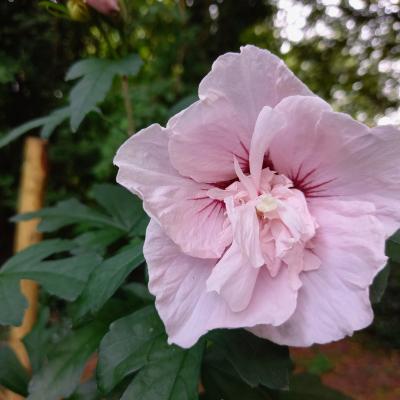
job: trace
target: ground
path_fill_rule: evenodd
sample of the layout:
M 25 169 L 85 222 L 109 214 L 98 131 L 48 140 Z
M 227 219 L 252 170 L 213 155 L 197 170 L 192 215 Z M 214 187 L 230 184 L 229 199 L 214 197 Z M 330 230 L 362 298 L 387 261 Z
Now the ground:
M 351 338 L 327 345 L 316 346 L 306 349 L 291 349 L 291 355 L 295 362 L 298 371 L 307 371 L 320 375 L 324 384 L 336 389 L 350 396 L 355 400 L 400 400 L 400 350 L 386 348 L 364 333 Z

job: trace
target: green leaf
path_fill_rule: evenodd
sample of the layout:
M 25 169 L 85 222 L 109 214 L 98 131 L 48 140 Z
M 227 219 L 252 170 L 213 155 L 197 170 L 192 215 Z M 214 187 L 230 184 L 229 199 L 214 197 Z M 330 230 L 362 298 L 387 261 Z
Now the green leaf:
M 127 232 L 129 232 L 133 229 L 135 230 L 135 234 L 143 236 L 148 222 L 148 216 L 143 212 L 142 203 L 138 197 L 134 196 L 128 191 L 119 185 L 105 184 L 98 184 L 93 187 L 91 194 L 93 198 L 97 201 L 112 218 L 117 225 L 124 227 Z M 141 230 L 137 228 L 145 226 Z
M 18 269 L 7 271 L 7 274 L 20 279 L 29 279 L 34 280 L 42 285 L 45 290 L 52 294 L 69 301 L 75 300 L 80 294 L 84 288 L 89 277 L 94 268 L 100 263 L 101 259 L 93 254 L 85 254 L 58 260 L 44 261 L 40 263 L 31 265 L 25 265 Z
M 91 192 L 92 197 L 103 209 L 96 210 L 85 205 L 75 199 L 64 200 L 51 207 L 44 208 L 38 211 L 14 216 L 11 220 L 14 222 L 29 220 L 35 218 L 42 219 L 37 229 L 41 232 L 53 232 L 67 226 L 75 224 L 82 224 L 109 231 L 112 229 L 128 233 L 131 235 L 144 236 L 146 227 L 149 219 L 142 209 L 142 202 L 123 188 L 117 185 L 104 184 L 94 186 Z M 111 236 L 117 235 L 114 230 Z M 107 232 L 103 236 L 108 237 Z
M 27 386 L 29 381 L 29 377 L 28 373 L 25 369 L 20 363 L 13 351 L 7 346 L 0 346 L 0 385 L 1 385 L 20 395 L 25 396 L 27 395 Z
M 73 240 L 77 247 L 71 250 L 71 253 L 76 254 L 80 254 L 90 252 L 96 253 L 102 256 L 106 253 L 107 247 L 121 238 L 125 234 L 121 231 L 113 228 L 106 228 L 98 229 L 91 231 L 86 232 L 78 236 Z
M 42 117 L 27 122 L 13 129 L 8 133 L 0 138 L 0 148 L 4 147 L 24 134 L 28 132 L 45 124 L 48 118 L 49 117 Z
M 322 384 L 319 377 L 312 374 L 303 373 L 294 375 L 293 376 L 290 382 L 290 391 L 286 392 L 283 391 L 279 393 L 278 400 L 283 400 L 351 400 L 351 398 L 337 391 Z
M 387 287 L 391 268 L 391 262 L 389 259 L 389 261 L 385 267 L 377 274 L 371 286 L 370 291 L 370 297 L 371 303 L 375 304 L 380 302 L 384 294 Z
M 160 343 L 165 342 L 165 335 L 163 326 L 156 313 L 152 307 L 147 307 L 114 322 L 110 325 L 110 330 L 103 339 L 100 346 L 97 374 L 98 383 L 101 390 L 106 393 L 110 391 L 128 375 L 139 370 L 148 362 L 152 350 L 157 344 L 160 348 Z
M 157 360 L 146 365 L 137 375 L 127 389 L 121 399 L 122 400 L 138 399 L 145 400 L 194 400 L 198 399 L 198 389 L 199 375 L 203 350 L 203 344 L 199 343 L 190 349 L 185 351 L 175 346 L 168 346 L 167 344 L 163 350 L 158 349 Z
M 22 267 L 28 263 L 34 264 L 40 262 L 46 258 L 52 255 L 59 253 L 65 252 L 69 250 L 73 247 L 73 243 L 71 241 L 58 239 L 50 239 L 31 246 L 24 250 L 18 253 L 9 259 L 7 261 L 2 267 L 0 272 L 11 270 L 18 269 Z
M 243 380 L 249 385 L 253 387 L 263 385 L 272 389 L 278 389 L 287 388 L 289 383 L 289 375 L 291 367 L 291 362 L 287 346 L 281 346 L 260 338 L 244 330 L 225 330 L 214 332 L 211 337 L 222 353 Z
M 61 398 L 70 396 L 78 386 L 80 378 L 86 362 L 97 348 L 100 341 L 106 330 L 106 324 L 96 321 L 73 332 L 59 343 L 49 355 L 47 364 L 33 376 L 29 386 L 29 395 L 28 400 L 58 400 Z
M 100 257 L 93 254 L 84 254 L 57 260 L 52 260 L 33 263 L 27 262 L 15 265 L 11 268 L 3 269 L 0 274 L 0 281 L 5 278 L 26 279 L 34 280 L 42 285 L 44 289 L 50 293 L 66 300 L 73 301 L 78 297 L 84 288 L 87 281 L 92 271 L 101 261 Z
M 45 328 L 49 319 L 49 309 L 44 307 L 40 312 L 37 320 L 32 330 L 23 338 L 23 342 L 28 353 L 30 362 L 33 372 L 38 371 L 43 363 L 47 354 L 48 346 L 50 339 L 51 332 Z
M 202 371 L 202 382 L 206 393 L 201 397 L 205 400 L 225 399 L 223 400 L 272 400 L 272 398 L 267 390 L 262 387 L 252 387 L 242 380 L 241 380 L 231 363 L 227 361 L 222 353 L 218 349 L 208 354 L 205 360 Z
M 123 292 L 128 301 L 133 302 L 140 302 L 143 306 L 150 303 L 154 302 L 154 296 L 150 294 L 148 288 L 143 284 L 136 282 L 132 282 L 123 286 L 122 289 Z
M 63 108 L 57 109 L 52 112 L 47 116 L 34 119 L 23 124 L 17 127 L 12 130 L 7 134 L 0 139 L 0 148 L 5 146 L 11 142 L 15 140 L 24 134 L 36 128 L 42 127 L 40 134 L 43 139 L 48 139 L 55 128 L 59 126 L 63 121 L 69 117 L 70 113 L 69 107 L 65 107 Z
M 5 325 L 12 324 L 19 324 L 21 320 L 23 311 L 26 305 L 26 301 L 19 291 L 19 280 L 24 279 L 29 279 L 34 280 L 41 284 L 49 293 L 70 301 L 75 300 L 81 293 L 92 271 L 101 261 L 100 257 L 93 254 L 86 254 L 55 260 L 45 260 L 48 256 L 67 251 L 74 246 L 72 241 L 54 239 L 45 241 L 30 247 L 9 259 L 3 266 L 0 271 L 0 316 L 0 322 Z
M 11 219 L 14 222 L 29 220 L 33 218 L 41 218 L 42 220 L 37 228 L 41 232 L 53 232 L 63 227 L 74 224 L 83 223 L 98 227 L 103 227 L 107 226 L 119 229 L 124 229 L 111 220 L 111 218 L 92 209 L 81 203 L 75 199 L 69 199 L 58 203 L 53 207 L 44 208 L 36 212 L 21 214 L 16 216 Z
M 8 277 L 0 277 L 0 325 L 8 325 L 19 326 L 22 322 L 24 311 L 28 304 L 25 298 L 21 293 L 20 288 L 19 279 L 12 278 Z
M 66 400 L 99 400 L 103 399 L 103 398 L 100 393 L 97 389 L 97 386 L 95 381 L 92 380 L 80 385 L 73 395 L 67 398 L 69 399 Z
M 80 79 L 76 85 L 72 89 L 70 95 L 71 118 L 70 122 L 72 131 L 76 131 L 84 118 L 88 113 L 94 109 L 96 105 L 104 100 L 111 86 L 113 79 L 116 75 L 135 75 L 139 70 L 142 63 L 140 59 L 137 55 L 133 54 L 119 60 L 110 60 L 93 58 L 79 61 L 71 67 L 66 76 L 66 80 Z
M 25 297 L 21 294 L 19 281 L 26 276 L 21 271 L 21 269 L 38 264 L 45 258 L 53 254 L 66 251 L 71 248 L 72 243 L 68 241 L 58 240 L 48 240 L 32 246 L 10 258 L 2 267 L 0 271 L 0 325 L 19 325 L 22 321 L 23 314 L 27 304 Z
M 71 111 L 70 112 L 70 107 L 65 107 L 63 108 L 57 109 L 50 113 L 42 127 L 41 131 L 40 132 L 40 136 L 44 139 L 49 139 L 51 135 L 57 127 L 67 119 L 69 118 Z
M 74 317 L 78 319 L 85 315 L 87 312 L 98 312 L 106 302 L 117 290 L 122 284 L 130 273 L 141 264 L 144 262 L 143 251 L 143 243 L 128 246 L 118 254 L 104 261 L 92 274 L 85 288 L 75 304 L 74 311 Z
M 147 307 L 117 321 L 111 325 L 110 330 L 103 339 L 100 346 L 97 376 L 99 386 L 102 391 L 109 392 L 126 377 L 140 370 L 121 398 L 125 400 L 133 398 L 145 400 L 179 400 L 184 399 L 188 400 L 197 399 L 199 374 L 203 349 L 202 342 L 189 350 L 184 350 L 172 345 L 168 345 L 163 325 L 153 307 Z
M 400 263 L 400 230 L 399 230 L 389 238 L 386 243 L 386 254 L 389 258 L 398 263 Z

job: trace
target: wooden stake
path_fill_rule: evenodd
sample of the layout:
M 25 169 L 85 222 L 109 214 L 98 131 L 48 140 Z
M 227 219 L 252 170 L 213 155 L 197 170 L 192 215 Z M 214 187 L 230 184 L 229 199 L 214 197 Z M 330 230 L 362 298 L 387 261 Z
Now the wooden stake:
M 29 137 L 25 140 L 24 149 L 24 156 L 21 174 L 21 180 L 19 192 L 19 196 L 18 213 L 25 213 L 39 210 L 43 205 L 43 201 L 47 177 L 47 162 L 46 141 L 35 137 Z M 23 365 L 30 371 L 30 363 L 28 355 L 24 346 L 21 340 L 26 334 L 30 332 L 36 320 L 38 307 L 38 286 L 35 282 L 28 280 L 21 280 L 21 290 L 27 300 L 29 305 L 25 313 L 21 327 L 11 327 L 9 339 L 10 345 Z M 39 221 L 37 219 L 28 221 L 18 222 L 16 229 L 14 251 L 18 252 L 41 240 L 41 235 L 36 229 Z M 22 399 L 22 397 L 12 392 L 8 391 L 6 397 L 7 400 L 13 400 Z

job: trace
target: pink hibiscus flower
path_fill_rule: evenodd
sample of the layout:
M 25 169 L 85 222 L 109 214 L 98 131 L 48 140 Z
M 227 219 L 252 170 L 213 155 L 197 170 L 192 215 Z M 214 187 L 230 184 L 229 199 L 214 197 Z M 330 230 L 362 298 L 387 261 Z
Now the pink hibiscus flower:
M 198 101 L 171 119 L 165 128 L 154 124 L 127 140 L 118 151 L 114 162 L 119 168 L 117 181 L 142 198 L 145 210 L 151 217 L 144 248 L 149 271 L 149 288 L 156 298 L 156 307 L 166 327 L 170 342 L 188 348 L 210 329 L 243 327 L 260 336 L 280 344 L 303 346 L 337 340 L 369 325 L 373 318 L 368 290 L 374 278 L 387 262 L 384 252 L 385 239 L 400 225 L 400 132 L 390 126 L 371 129 L 344 114 L 336 112 L 295 77 L 282 61 L 267 51 L 246 45 L 239 53 L 228 53 L 217 59 L 210 72 L 200 84 Z
M 85 0 L 85 1 L 88 5 L 96 10 L 100 13 L 108 15 L 114 13 L 119 12 L 119 7 L 118 0 Z

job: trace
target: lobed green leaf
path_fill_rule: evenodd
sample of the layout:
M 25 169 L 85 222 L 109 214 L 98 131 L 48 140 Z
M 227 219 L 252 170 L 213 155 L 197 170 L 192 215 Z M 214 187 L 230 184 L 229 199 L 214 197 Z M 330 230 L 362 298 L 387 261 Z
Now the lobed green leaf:
M 119 60 L 113 60 L 99 59 L 95 58 L 78 61 L 71 67 L 66 76 L 66 80 L 71 80 L 80 78 L 76 85 L 72 89 L 70 93 L 70 103 L 71 115 L 70 122 L 72 131 L 76 131 L 84 118 L 89 112 L 93 111 L 97 104 L 103 101 L 110 89 L 113 80 L 116 75 L 136 75 L 139 70 L 142 63 L 140 59 L 137 55 L 133 54 Z
M 90 312 L 94 313 L 100 310 L 106 302 L 117 290 L 122 284 L 130 273 L 141 264 L 144 262 L 143 251 L 143 243 L 128 245 L 124 250 L 112 257 L 102 262 L 91 275 L 89 280 L 83 291 L 74 306 L 74 318 L 78 319 Z

